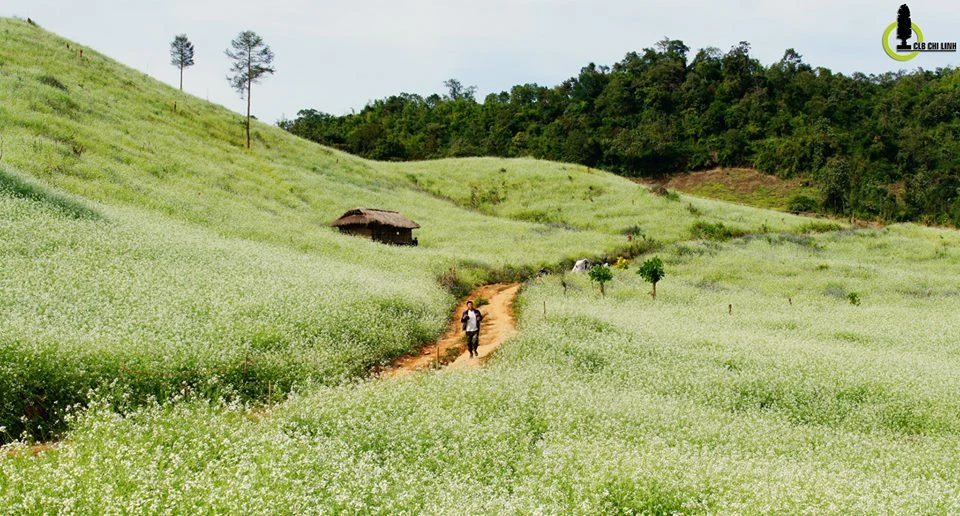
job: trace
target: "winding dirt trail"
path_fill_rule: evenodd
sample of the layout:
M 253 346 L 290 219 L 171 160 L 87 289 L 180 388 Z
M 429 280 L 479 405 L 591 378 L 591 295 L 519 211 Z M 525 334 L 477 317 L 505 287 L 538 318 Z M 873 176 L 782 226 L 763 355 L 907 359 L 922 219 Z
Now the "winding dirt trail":
M 448 368 L 462 368 L 479 366 L 498 348 L 500 344 L 517 333 L 513 311 L 513 302 L 520 287 L 520 283 L 512 284 L 492 284 L 483 286 L 472 292 L 469 297 L 458 305 L 447 331 L 440 340 L 422 349 L 420 353 L 402 357 L 380 372 L 381 377 L 396 377 L 408 375 L 416 371 L 449 364 Z M 479 357 L 471 358 L 467 353 L 464 335 L 459 317 L 466 308 L 466 301 L 485 297 L 490 303 L 478 308 L 484 316 L 480 330 Z

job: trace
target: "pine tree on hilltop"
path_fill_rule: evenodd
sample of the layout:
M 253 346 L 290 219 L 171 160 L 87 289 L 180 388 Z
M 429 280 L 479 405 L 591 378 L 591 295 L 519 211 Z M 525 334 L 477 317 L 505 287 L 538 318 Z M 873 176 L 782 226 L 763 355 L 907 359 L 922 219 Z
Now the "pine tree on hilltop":
M 252 31 L 242 31 L 231 43 L 232 48 L 225 51 L 226 55 L 232 59 L 231 71 L 234 75 L 228 75 L 227 80 L 240 95 L 247 100 L 246 130 L 247 148 L 250 148 L 250 114 L 251 106 L 250 95 L 253 82 L 257 83 L 264 74 L 272 74 L 276 71 L 271 65 L 274 55 L 269 46 L 264 43 L 261 37 Z
M 180 90 L 183 91 L 183 72 L 184 68 L 194 65 L 194 47 L 185 34 L 180 34 L 175 37 L 170 46 L 171 64 L 180 68 Z
M 898 10 L 897 25 L 897 39 L 901 40 L 901 44 L 896 47 L 899 49 L 908 49 L 911 47 L 907 44 L 907 40 L 912 36 L 911 17 L 909 8 L 906 4 L 902 4 Z

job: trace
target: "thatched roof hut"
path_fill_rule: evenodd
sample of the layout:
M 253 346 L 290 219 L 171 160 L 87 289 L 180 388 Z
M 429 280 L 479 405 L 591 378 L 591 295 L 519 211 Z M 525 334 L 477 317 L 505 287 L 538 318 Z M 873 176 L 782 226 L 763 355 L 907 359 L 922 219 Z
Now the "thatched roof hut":
M 343 233 L 367 237 L 380 242 L 402 245 L 417 245 L 418 241 L 412 236 L 412 230 L 420 227 L 420 225 L 395 211 L 366 208 L 356 208 L 346 212 L 330 225 L 336 227 Z

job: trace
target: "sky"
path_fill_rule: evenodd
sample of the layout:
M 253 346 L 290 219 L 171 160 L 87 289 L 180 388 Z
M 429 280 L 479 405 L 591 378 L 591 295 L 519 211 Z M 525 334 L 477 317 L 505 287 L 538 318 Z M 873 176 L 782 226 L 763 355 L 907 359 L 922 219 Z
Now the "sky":
M 960 65 L 960 53 L 927 53 L 905 63 L 894 61 L 882 51 L 882 32 L 896 17 L 901 0 L 808 0 L 803 2 L 741 1 L 552 0 L 418 1 L 386 0 L 163 0 L 7 0 L 0 5 L 0 16 L 30 17 L 41 26 L 176 87 L 180 71 L 170 64 L 169 46 L 175 35 L 185 33 L 195 46 L 195 65 L 184 72 L 184 91 L 242 113 L 247 106 L 225 80 L 230 62 L 223 52 L 240 31 L 255 30 L 274 51 L 276 71 L 252 91 L 253 114 L 266 123 L 296 116 L 299 109 L 313 109 L 339 115 L 361 110 L 368 102 L 403 92 L 424 95 L 445 92 L 444 81 L 453 78 L 477 88 L 477 99 L 527 83 L 552 86 L 578 74 L 586 64 L 612 65 L 630 51 L 641 51 L 665 37 L 684 41 L 694 56 L 697 49 L 714 46 L 725 52 L 742 40 L 751 43 L 751 55 L 767 65 L 779 60 L 786 48 L 794 48 L 808 64 L 847 74 L 935 68 Z M 921 28 L 926 41 L 960 41 L 960 10 L 953 0 L 910 1 L 913 22 Z

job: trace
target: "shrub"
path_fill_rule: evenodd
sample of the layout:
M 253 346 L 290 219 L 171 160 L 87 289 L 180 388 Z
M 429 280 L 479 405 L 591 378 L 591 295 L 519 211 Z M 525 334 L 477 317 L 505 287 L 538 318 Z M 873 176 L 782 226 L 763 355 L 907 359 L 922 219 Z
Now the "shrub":
M 691 226 L 690 231 L 693 238 L 700 239 L 723 241 L 742 236 L 747 232 L 739 228 L 725 226 L 722 222 L 710 223 L 703 221 L 698 221 Z
M 668 200 L 675 201 L 679 201 L 680 198 L 678 193 L 668 190 L 664 185 L 656 184 L 650 188 L 650 191 L 656 195 L 667 198 Z
M 624 228 L 621 232 L 624 236 L 637 237 L 635 236 L 645 237 L 645 233 L 640 225 L 635 224 L 635 225 Z
M 605 297 L 604 284 L 613 279 L 613 274 L 609 267 L 606 267 L 602 265 L 596 265 L 589 272 L 589 276 L 591 280 L 599 284 L 602 297 Z
M 451 267 L 438 278 L 438 283 L 447 291 L 458 298 L 464 297 L 470 293 L 472 286 L 470 283 L 461 278 L 455 269 Z
M 818 204 L 816 200 L 806 195 L 794 195 L 788 202 L 788 211 L 795 214 L 809 212 L 813 212 L 817 210 Z
M 646 261 L 637 271 L 636 273 L 652 284 L 652 290 L 651 294 L 654 299 L 656 298 L 656 285 L 665 275 L 663 264 L 660 258 L 656 256 Z
M 470 195 L 469 207 L 480 210 L 484 205 L 490 205 L 494 206 L 499 204 L 506 200 L 506 189 L 505 185 L 493 186 L 486 188 L 478 184 L 472 184 L 470 187 L 471 194 Z
M 843 228 L 838 224 L 833 222 L 817 221 L 812 221 L 801 225 L 796 228 L 796 233 L 822 233 L 841 230 Z

